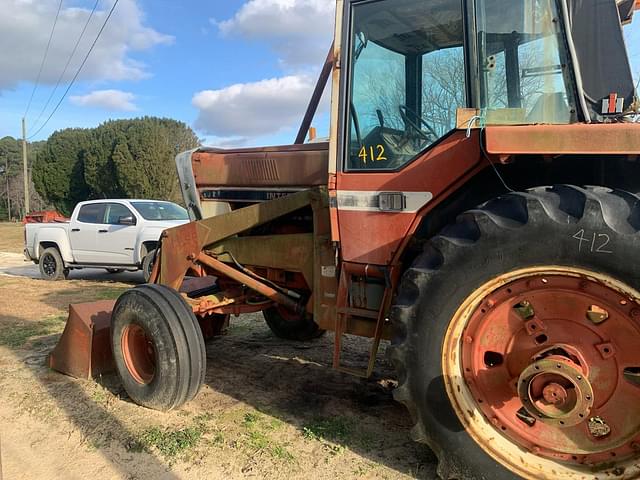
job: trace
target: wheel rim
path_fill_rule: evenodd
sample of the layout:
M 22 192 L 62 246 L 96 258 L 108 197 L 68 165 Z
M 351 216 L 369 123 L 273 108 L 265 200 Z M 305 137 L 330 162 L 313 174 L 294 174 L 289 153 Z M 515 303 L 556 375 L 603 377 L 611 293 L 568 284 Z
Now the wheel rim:
M 51 254 L 47 253 L 41 261 L 42 261 L 43 270 L 46 275 L 50 277 L 54 275 L 56 271 L 56 260 Z
M 601 478 L 606 471 L 607 478 L 637 478 L 640 474 L 640 372 L 640 309 L 638 292 L 606 275 L 568 267 L 545 267 L 515 271 L 490 281 L 474 292 L 454 315 L 445 337 L 442 360 L 446 389 L 453 406 L 468 432 L 483 449 L 507 468 L 526 478 Z
M 156 369 L 155 350 L 154 343 L 141 326 L 134 324 L 129 324 L 124 329 L 122 335 L 121 346 L 125 365 L 131 376 L 140 384 L 149 384 L 153 379 L 155 375 Z

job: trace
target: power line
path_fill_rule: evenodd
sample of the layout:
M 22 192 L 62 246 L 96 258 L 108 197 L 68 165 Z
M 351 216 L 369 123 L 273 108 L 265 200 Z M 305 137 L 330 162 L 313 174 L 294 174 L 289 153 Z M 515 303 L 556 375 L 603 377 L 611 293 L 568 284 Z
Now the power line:
M 30 108 L 33 98 L 38 86 L 40 79 L 46 60 L 50 46 L 55 30 L 61 9 L 63 1 L 64 0 L 60 0 L 56 14 L 53 26 L 49 37 L 45 51 L 39 70 L 36 81 L 33 88 L 28 104 L 23 117 L 26 117 Z
M 115 0 L 115 1 L 90 48 L 67 88 L 51 113 L 37 131 L 28 138 L 30 140 L 36 136 L 44 128 L 60 106 L 62 102 L 74 84 L 77 78 L 94 48 L 103 31 L 114 11 L 119 1 L 120 0 Z
M 32 129 L 36 127 L 43 114 L 47 108 L 56 92 L 76 52 L 79 45 L 94 14 L 96 10 L 98 4 L 100 0 L 96 0 L 92 10 L 79 36 L 71 53 L 63 70 L 58 79 L 54 88 L 51 92 L 44 106 L 33 123 Z

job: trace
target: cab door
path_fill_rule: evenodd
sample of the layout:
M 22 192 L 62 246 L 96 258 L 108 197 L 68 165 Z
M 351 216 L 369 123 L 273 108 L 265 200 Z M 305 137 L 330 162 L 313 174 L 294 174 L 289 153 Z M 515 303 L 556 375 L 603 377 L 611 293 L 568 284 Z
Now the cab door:
M 106 265 L 133 265 L 134 261 L 134 248 L 136 244 L 138 230 L 137 226 L 137 217 L 128 207 L 123 204 L 114 202 L 105 204 L 104 225 L 98 230 L 97 239 L 97 255 L 102 263 Z
M 447 185 L 455 182 L 461 171 L 467 171 L 479 162 L 478 143 L 466 141 L 464 132 L 455 131 L 457 109 L 467 107 L 464 17 L 460 0 L 428 2 L 421 0 L 394 0 L 360 1 L 345 2 L 346 36 L 342 41 L 343 63 L 341 85 L 342 109 L 338 128 L 336 173 L 332 194 L 334 239 L 339 238 L 343 260 L 351 262 L 382 265 L 391 263 L 417 217 Z
M 89 203 L 80 206 L 77 216 L 72 221 L 70 227 L 69 236 L 75 262 L 85 264 L 97 263 L 100 262 L 100 257 L 97 251 L 97 240 L 98 232 L 102 227 L 105 209 L 103 203 Z

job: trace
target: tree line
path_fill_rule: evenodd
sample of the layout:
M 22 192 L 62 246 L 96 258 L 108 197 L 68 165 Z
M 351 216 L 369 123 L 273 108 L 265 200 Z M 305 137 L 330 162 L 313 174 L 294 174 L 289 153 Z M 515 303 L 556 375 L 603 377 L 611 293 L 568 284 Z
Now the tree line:
M 87 129 L 71 128 L 55 132 L 37 150 L 32 166 L 32 176 L 35 189 L 45 202 L 64 214 L 68 216 L 79 201 L 101 198 L 145 198 L 177 201 L 181 200 L 174 159 L 179 152 L 197 147 L 201 143 L 192 129 L 182 122 L 166 118 L 144 117 L 135 119 L 107 121 L 95 128 Z

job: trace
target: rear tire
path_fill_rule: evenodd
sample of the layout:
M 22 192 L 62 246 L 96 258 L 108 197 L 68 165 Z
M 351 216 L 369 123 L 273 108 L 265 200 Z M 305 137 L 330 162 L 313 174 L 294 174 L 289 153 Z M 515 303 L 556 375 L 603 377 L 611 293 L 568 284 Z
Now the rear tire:
M 166 411 L 179 407 L 196 396 L 204 380 L 206 368 L 206 355 L 203 337 L 192 309 L 176 291 L 163 285 L 146 284 L 127 291 L 118 298 L 112 316 L 111 332 L 112 348 L 118 373 L 129 396 L 137 404 L 157 410 Z
M 263 315 L 267 324 L 271 330 L 277 337 L 288 340 L 303 341 L 308 341 L 321 336 L 325 333 L 313 319 L 292 312 L 279 305 L 267 309 L 263 311 Z
M 66 279 L 70 271 L 65 267 L 64 262 L 58 249 L 54 247 L 49 247 L 42 252 L 39 261 L 39 269 L 43 279 L 51 281 L 56 281 Z
M 495 303 L 487 301 L 479 304 L 467 303 L 492 282 L 503 280 L 502 291 L 511 285 L 505 278 L 518 272 L 543 268 L 587 271 L 628 285 L 630 291 L 640 289 L 640 264 L 634 260 L 640 251 L 640 196 L 600 187 L 581 188 L 569 186 L 538 187 L 525 193 L 507 194 L 465 214 L 429 242 L 404 275 L 390 316 L 395 332 L 390 354 L 398 372 L 399 384 L 393 396 L 407 406 L 416 423 L 411 435 L 415 440 L 429 445 L 439 459 L 438 474 L 441 478 L 511 480 L 522 477 L 539 479 L 572 478 L 621 478 L 630 471 L 626 466 L 638 460 L 638 453 L 600 453 L 607 459 L 596 467 L 579 464 L 580 453 L 557 462 L 538 455 L 544 447 L 519 447 L 513 439 L 519 432 L 495 416 L 489 418 L 483 409 L 488 405 L 487 399 L 480 403 L 475 392 L 482 378 L 456 360 L 469 345 L 479 345 L 495 339 L 472 329 L 471 321 L 454 331 L 454 322 L 462 315 L 484 315 L 489 316 Z M 484 378 L 494 379 L 494 389 L 506 392 L 499 405 L 517 405 L 518 392 L 510 393 L 509 383 L 501 384 L 495 370 L 487 376 L 490 364 L 484 369 Z M 596 329 L 582 313 L 574 317 L 586 331 Z M 581 339 L 577 330 L 572 334 L 576 340 L 566 342 L 572 349 Z M 530 358 L 543 348 L 532 344 L 527 354 Z M 555 441 L 553 435 L 538 439 L 539 445 Z M 488 436 L 469 431 L 481 424 Z M 582 285 L 590 285 L 588 278 L 571 273 L 566 276 L 584 278 Z M 511 357 L 504 356 L 504 368 L 511 368 Z M 634 331 L 633 321 L 627 317 L 629 328 L 623 332 Z M 559 451 L 566 452 L 567 445 L 557 444 Z M 556 281 L 548 277 L 541 282 L 552 284 Z M 630 419 L 634 412 L 622 409 Z M 537 312 L 543 313 L 547 307 L 543 304 Z M 558 428 L 557 438 L 563 438 L 562 430 Z M 640 342 L 634 334 L 626 337 Z M 502 336 L 510 333 L 500 329 Z

